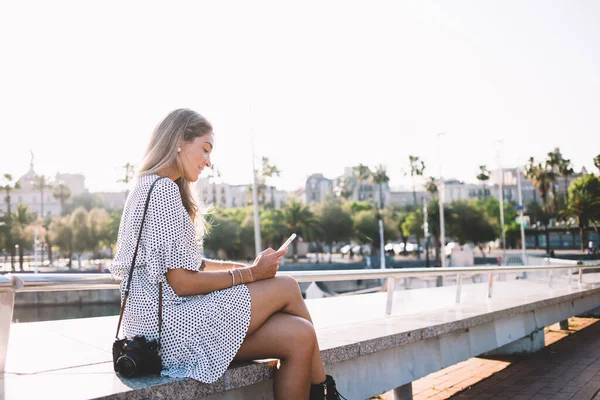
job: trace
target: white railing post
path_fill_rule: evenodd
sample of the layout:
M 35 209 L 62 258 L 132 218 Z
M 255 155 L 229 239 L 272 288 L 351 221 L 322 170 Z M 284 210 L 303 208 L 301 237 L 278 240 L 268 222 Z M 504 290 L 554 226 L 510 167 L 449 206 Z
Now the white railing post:
M 3 284 L 8 284 L 12 285 L 3 290 L 0 289 L 0 373 L 4 374 L 5 370 L 10 332 L 14 307 L 15 290 L 22 288 L 23 282 L 19 277 L 9 275 L 5 275 L 8 280 L 3 277 Z
M 4 373 L 5 369 L 9 338 L 14 306 L 14 301 L 15 293 L 11 289 L 10 291 L 0 292 L 0 373 Z
M 387 280 L 387 290 L 386 311 L 386 315 L 391 315 L 392 311 L 393 300 L 395 288 L 395 278 L 391 277 L 390 276 Z
M 581 267 L 579 270 L 578 284 L 580 288 L 581 288 L 583 281 L 583 270 Z
M 456 297 L 456 301 L 455 299 L 456 304 L 460 304 L 461 300 L 462 281 L 462 276 L 459 272 L 457 275 L 457 282 Z
M 494 275 L 494 271 L 490 271 L 489 275 L 488 286 L 488 298 L 492 298 L 493 285 Z
M 549 288 L 552 288 L 553 286 L 553 271 L 551 270 L 549 270 L 549 280 L 548 284 Z

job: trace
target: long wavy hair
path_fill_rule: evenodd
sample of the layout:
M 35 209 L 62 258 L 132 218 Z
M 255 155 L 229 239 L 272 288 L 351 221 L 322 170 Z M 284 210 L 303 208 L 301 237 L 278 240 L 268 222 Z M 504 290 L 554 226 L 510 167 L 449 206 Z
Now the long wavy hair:
M 196 218 L 199 213 L 200 205 L 193 187 L 194 183 L 185 179 L 183 175 L 184 170 L 177 153 L 177 147 L 182 139 L 187 142 L 193 141 L 197 137 L 202 137 L 212 132 L 212 126 L 208 120 L 198 113 L 189 109 L 177 109 L 168 114 L 166 118 L 158 124 L 151 137 L 140 166 L 138 176 L 153 175 L 164 169 L 174 169 L 180 177 L 174 182 L 178 185 L 184 207 L 202 234 L 204 230 L 204 218 Z

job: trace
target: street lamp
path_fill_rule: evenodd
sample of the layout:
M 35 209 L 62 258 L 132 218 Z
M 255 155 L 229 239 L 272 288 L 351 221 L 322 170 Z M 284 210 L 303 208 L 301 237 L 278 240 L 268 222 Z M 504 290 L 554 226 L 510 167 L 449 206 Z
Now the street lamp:
M 500 218 L 502 237 L 502 257 L 503 263 L 506 262 L 506 236 L 504 222 L 504 208 L 503 191 L 504 171 L 502 166 L 501 155 L 503 140 L 497 140 L 496 143 L 499 144 L 497 155 L 499 172 L 500 172 L 499 188 Z
M 444 195 L 445 193 L 443 175 L 442 171 L 441 150 L 440 142 L 441 140 L 441 136 L 446 134 L 446 132 L 441 132 L 436 135 L 437 143 L 437 148 L 438 164 L 440 180 L 439 197 L 440 226 L 440 252 L 441 266 L 442 268 L 446 267 L 445 252 L 445 235 L 444 212 Z

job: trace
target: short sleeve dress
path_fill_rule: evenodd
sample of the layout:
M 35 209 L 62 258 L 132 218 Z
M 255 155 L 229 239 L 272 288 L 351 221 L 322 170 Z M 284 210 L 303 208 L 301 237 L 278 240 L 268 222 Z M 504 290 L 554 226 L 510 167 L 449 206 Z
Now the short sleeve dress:
M 129 296 L 123 318 L 123 333 L 128 337 L 143 335 L 149 340 L 158 338 L 158 323 L 159 281 L 163 287 L 163 316 L 160 351 L 163 365 L 161 375 L 177 378 L 188 377 L 206 383 L 213 383 L 224 373 L 240 347 L 246 335 L 250 321 L 251 296 L 244 284 L 202 295 L 181 297 L 176 294 L 166 280 L 167 269 L 183 268 L 194 271 L 200 270 L 202 256 L 194 225 L 183 205 L 178 186 L 172 180 L 165 178 L 158 181 L 152 191 L 141 238 Z M 113 274 L 122 278 L 121 293 L 126 286 L 128 275 L 142 218 L 146 198 L 152 184 L 159 176 L 149 175 L 140 177 L 129 196 L 124 209 L 119 230 L 116 254 L 110 269 Z

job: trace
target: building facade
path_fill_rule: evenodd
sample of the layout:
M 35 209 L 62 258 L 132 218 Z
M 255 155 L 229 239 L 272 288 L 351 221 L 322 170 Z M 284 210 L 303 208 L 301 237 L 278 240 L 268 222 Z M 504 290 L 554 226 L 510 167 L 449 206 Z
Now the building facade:
M 46 183 L 50 186 L 41 190 L 36 185 L 36 181 L 39 176 L 31 163 L 29 171 L 17 180 L 19 189 L 14 190 L 10 193 L 11 201 L 11 211 L 14 212 L 17 206 L 21 204 L 26 205 L 29 211 L 36 213 L 40 216 L 48 217 L 60 215 L 62 211 L 60 201 L 53 196 L 53 191 L 52 186 L 58 183 L 66 184 L 70 189 L 71 193 L 71 197 L 80 195 L 86 191 L 85 186 L 85 177 L 81 174 L 65 174 L 57 173 L 53 180 L 47 180 Z M 7 205 L 4 192 L 3 200 L 0 204 L 0 212 L 7 213 Z
M 200 201 L 209 206 L 219 206 L 225 208 L 235 208 L 244 207 L 252 203 L 252 185 L 232 185 L 214 180 L 210 178 L 201 178 L 196 182 L 196 187 Z M 273 186 L 267 186 L 262 194 L 265 204 L 271 205 L 278 210 L 290 197 L 289 193 L 277 189 Z

